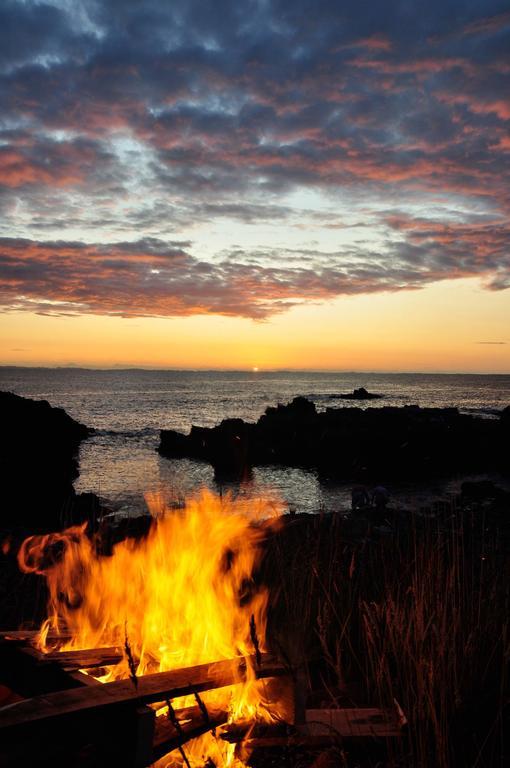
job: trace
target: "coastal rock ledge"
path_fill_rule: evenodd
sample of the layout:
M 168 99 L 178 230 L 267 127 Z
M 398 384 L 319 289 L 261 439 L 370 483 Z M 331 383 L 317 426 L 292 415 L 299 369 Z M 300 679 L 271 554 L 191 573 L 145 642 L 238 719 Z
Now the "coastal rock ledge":
M 242 477 L 252 466 L 271 464 L 316 469 L 323 474 L 346 481 L 373 478 L 411 478 L 446 475 L 458 472 L 491 471 L 510 473 L 510 454 L 508 450 L 510 435 L 510 405 L 497 418 L 486 419 L 460 413 L 457 408 L 386 407 L 363 409 L 355 407 L 329 408 L 319 414 L 313 403 L 305 398 L 297 397 L 289 404 L 268 408 L 255 424 L 238 419 L 226 419 L 214 428 L 192 427 L 188 436 L 172 430 L 161 430 L 158 452 L 165 457 L 198 459 L 210 462 L 218 475 Z
M 28 529 L 32 532 L 57 530 L 64 525 L 95 517 L 98 507 L 98 499 L 92 494 L 76 494 L 72 484 L 79 474 L 77 457 L 81 441 L 87 438 L 93 431 L 69 416 L 63 409 L 52 407 L 47 401 L 26 399 L 10 392 L 0 392 L 0 416 L 2 427 L 0 439 L 0 478 L 3 499 L 0 528 L 13 528 Z

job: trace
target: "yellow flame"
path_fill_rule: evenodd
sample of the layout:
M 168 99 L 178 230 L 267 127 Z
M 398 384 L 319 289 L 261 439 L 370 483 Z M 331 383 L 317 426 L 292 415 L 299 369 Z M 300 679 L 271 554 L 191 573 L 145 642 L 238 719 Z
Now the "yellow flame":
M 142 540 L 127 539 L 115 545 L 111 556 L 98 555 L 94 542 L 86 534 L 86 525 L 73 527 L 61 533 L 31 537 L 23 543 L 18 556 L 22 570 L 44 574 L 49 588 L 49 614 L 39 634 L 39 645 L 44 651 L 53 650 L 57 636 L 59 651 L 114 646 L 124 650 L 127 637 L 137 675 L 180 668 L 255 653 L 249 621 L 253 615 L 261 652 L 265 650 L 268 589 L 255 584 L 253 577 L 261 552 L 260 546 L 269 525 L 282 510 L 281 505 L 269 499 L 236 500 L 204 491 L 187 501 L 183 509 L 168 510 L 159 495 L 149 495 L 147 500 L 153 519 L 148 535 Z M 206 705 L 230 709 L 230 720 L 271 719 L 275 713 L 264 707 L 264 685 L 249 678 L 246 683 L 203 694 Z M 186 748 L 188 758 L 198 765 L 210 755 L 216 761 L 221 751 L 222 763 L 232 764 L 233 748 L 208 734 Z M 103 682 L 130 676 L 129 662 L 125 651 L 123 662 L 95 674 Z M 175 708 L 193 705 L 189 698 L 174 701 Z M 159 706 L 158 715 L 167 709 Z

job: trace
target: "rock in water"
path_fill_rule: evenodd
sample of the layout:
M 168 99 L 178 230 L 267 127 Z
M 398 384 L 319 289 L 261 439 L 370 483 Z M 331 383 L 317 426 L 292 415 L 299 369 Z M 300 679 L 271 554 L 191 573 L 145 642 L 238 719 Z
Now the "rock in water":
M 363 387 L 359 387 L 361 388 L 354 389 L 352 393 L 341 394 L 337 396 L 341 399 L 352 400 L 366 400 L 381 399 L 384 395 L 369 392 Z
M 375 480 L 423 478 L 465 472 L 491 470 L 510 473 L 508 442 L 510 435 L 510 418 L 506 409 L 498 419 L 483 419 L 461 413 L 455 408 L 386 407 L 362 409 L 358 407 L 330 408 L 318 414 L 313 403 L 303 398 L 295 398 L 291 403 L 268 408 L 255 425 L 238 419 L 225 421 L 213 428 L 192 427 L 189 435 L 162 430 L 159 448 L 160 454 L 177 458 L 191 458 L 209 461 L 220 475 L 226 473 L 245 476 L 251 466 L 273 464 L 317 469 L 325 475 L 347 481 L 371 478 Z

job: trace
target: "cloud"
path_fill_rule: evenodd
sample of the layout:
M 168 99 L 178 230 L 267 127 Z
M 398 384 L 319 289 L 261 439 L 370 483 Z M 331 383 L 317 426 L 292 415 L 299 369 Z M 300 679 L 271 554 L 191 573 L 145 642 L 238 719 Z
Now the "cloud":
M 477 19 L 465 25 L 462 31 L 463 35 L 475 35 L 492 34 L 510 28 L 510 12 L 505 12 L 493 16 Z
M 509 287 L 508 248 L 510 202 L 508 129 L 510 122 L 510 16 L 501 1 L 429 3 L 417 15 L 414 6 L 395 1 L 372 4 L 370 14 L 355 0 L 274 0 L 270 3 L 193 0 L 179 4 L 134 0 L 19 2 L 7 0 L 0 9 L 0 233 L 11 237 L 2 243 L 3 301 L 39 311 L 178 314 L 212 312 L 263 318 L 295 303 L 365 291 L 414 289 L 437 279 L 478 276 L 494 291 Z M 350 236 L 335 242 L 330 234 L 350 226 L 364 227 L 366 243 Z M 236 258 L 240 228 L 260 224 L 260 243 L 251 235 Z M 285 249 L 284 226 L 302 232 L 302 242 Z M 222 230 L 224 259 L 208 243 L 213 230 Z M 304 253 L 309 238 L 323 237 L 315 258 Z M 171 243 L 193 238 L 194 248 Z
M 427 251 L 429 261 L 433 261 L 437 266 L 452 277 L 469 276 L 478 276 L 484 278 L 488 288 L 495 290 L 502 290 L 510 285 L 510 223 L 504 220 L 492 220 L 469 223 L 459 222 L 440 222 L 406 217 L 390 216 L 387 221 L 391 227 L 405 234 L 407 247 Z
M 77 242 L 37 242 L 24 239 L 0 239 L 0 303 L 4 311 L 27 310 L 49 315 L 84 314 L 118 315 L 123 317 L 216 314 L 262 320 L 305 301 L 321 302 L 345 295 L 416 289 L 438 280 L 489 274 L 499 281 L 510 279 L 510 264 L 497 258 L 498 237 L 491 248 L 483 241 L 483 254 L 490 267 L 485 266 L 472 246 L 474 236 L 472 230 L 459 242 L 454 232 L 437 226 L 427 228 L 420 222 L 392 221 L 393 228 L 412 232 L 408 240 L 389 240 L 381 251 L 375 252 L 359 245 L 332 252 L 310 249 L 236 249 L 219 254 L 214 262 L 206 262 L 191 254 L 189 242 L 166 242 L 152 238 L 106 245 Z
M 0 67 L 5 67 L 8 72 L 34 61 L 38 61 L 47 65 L 63 59 L 80 57 L 87 50 L 91 36 L 74 30 L 69 15 L 48 2 L 17 2 L 13 0 L 4 0 L 0 6 Z
M 88 179 L 94 176 L 97 182 L 105 173 L 105 169 L 112 159 L 112 155 L 98 142 L 80 138 L 69 141 L 57 141 L 21 135 L 0 147 L 0 187 L 14 188 L 39 187 L 79 187 Z

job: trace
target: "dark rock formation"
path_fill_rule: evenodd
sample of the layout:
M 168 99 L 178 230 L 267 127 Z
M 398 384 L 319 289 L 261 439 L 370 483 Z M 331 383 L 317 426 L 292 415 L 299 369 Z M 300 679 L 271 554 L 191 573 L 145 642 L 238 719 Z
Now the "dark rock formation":
M 506 409 L 499 419 L 484 419 L 462 414 L 455 408 L 388 407 L 365 409 L 355 408 L 327 409 L 322 413 L 317 413 L 314 404 L 299 396 L 287 405 L 268 408 L 255 425 L 237 419 L 224 421 L 214 428 L 193 427 L 188 436 L 169 430 L 162 430 L 159 451 L 162 455 L 177 458 L 194 458 L 211 462 L 219 476 L 226 474 L 241 476 L 253 465 L 276 464 L 318 469 L 323 474 L 347 481 L 359 479 L 379 481 L 389 478 L 410 478 L 466 472 L 492 470 L 510 472 L 510 454 L 508 450 L 510 423 Z
M 78 474 L 78 452 L 81 441 L 89 436 L 91 430 L 71 418 L 63 409 L 51 407 L 48 402 L 27 399 L 8 392 L 0 392 L 0 483 L 2 498 L 0 514 L 0 626 L 11 628 L 37 625 L 44 616 L 47 596 L 45 586 L 37 575 L 20 573 L 17 561 L 17 553 L 22 540 L 29 535 L 59 530 L 69 525 L 88 520 L 93 531 L 100 510 L 99 499 L 92 493 L 77 495 L 72 485 Z
M 350 400 L 366 400 L 381 399 L 384 395 L 369 392 L 363 387 L 359 387 L 361 388 L 354 389 L 352 393 L 340 394 L 332 397 L 338 397 L 339 399 Z
M 505 426 L 505 427 L 510 433 L 510 406 L 508 406 L 502 410 L 500 417 L 501 423 L 501 424 Z
M 77 459 L 80 442 L 89 436 L 90 430 L 70 417 L 63 409 L 51 407 L 47 401 L 37 401 L 24 398 L 8 392 L 0 392 L 0 416 L 2 428 L 0 438 L 0 485 L 3 500 L 0 527 L 28 529 L 32 532 L 55 530 L 67 524 L 83 520 L 98 511 L 98 499 L 92 494 L 76 495 L 72 483 L 79 474 Z

